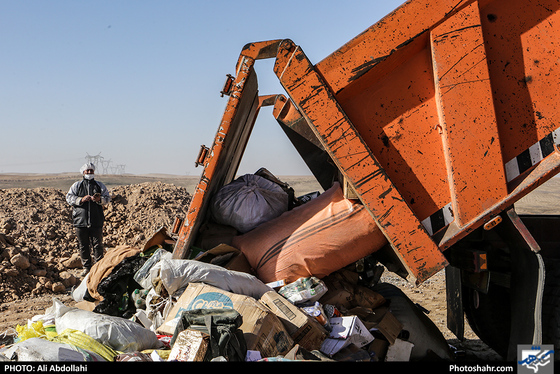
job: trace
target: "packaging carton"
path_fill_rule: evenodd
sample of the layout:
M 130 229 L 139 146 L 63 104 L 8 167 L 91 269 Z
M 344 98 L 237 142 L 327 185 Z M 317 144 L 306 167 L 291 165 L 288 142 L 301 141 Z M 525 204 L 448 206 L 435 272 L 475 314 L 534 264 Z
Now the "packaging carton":
M 324 327 L 314 318 L 308 315 L 299 308 L 291 303 L 286 298 L 274 291 L 271 291 L 264 294 L 260 300 L 260 302 L 270 309 L 281 321 L 295 343 L 310 351 L 315 350 L 320 348 L 322 343 L 327 338 L 328 333 Z
M 293 340 L 288 333 L 279 318 L 260 302 L 251 297 L 232 293 L 201 283 L 190 283 L 185 291 L 177 301 L 171 310 L 166 320 L 157 330 L 162 334 L 173 334 L 182 310 L 231 308 L 239 312 L 243 318 L 243 323 L 240 327 L 244 334 L 248 350 L 255 350 L 261 352 L 262 357 L 273 357 L 284 354 L 290 350 L 293 345 Z
M 327 355 L 332 356 L 343 348 L 353 344 L 359 348 L 364 346 L 374 340 L 373 336 L 367 329 L 357 316 L 345 316 L 343 317 L 334 317 L 329 320 L 331 330 L 328 337 L 323 343 L 320 350 Z
M 393 344 L 403 328 L 402 323 L 392 314 L 387 306 L 382 306 L 375 309 L 360 307 L 353 308 L 347 311 L 347 313 L 358 316 L 368 330 L 372 331 L 374 329 L 378 330 L 387 340 L 391 344 Z
M 199 362 L 204 360 L 209 344 L 209 335 L 203 332 L 192 329 L 186 329 L 179 333 L 177 338 L 170 352 L 168 360 L 171 361 L 187 361 L 191 362 L 194 361 Z
M 394 343 L 388 347 L 386 355 L 385 361 L 391 362 L 396 361 L 409 361 L 412 353 L 412 349 L 414 348 L 414 344 L 410 342 L 399 339 L 396 339 Z

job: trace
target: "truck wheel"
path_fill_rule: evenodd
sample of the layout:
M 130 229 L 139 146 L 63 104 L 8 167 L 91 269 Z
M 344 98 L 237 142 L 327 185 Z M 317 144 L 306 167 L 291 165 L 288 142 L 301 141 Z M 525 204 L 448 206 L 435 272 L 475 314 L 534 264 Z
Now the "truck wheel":
M 483 293 L 467 287 L 463 288 L 463 302 L 465 314 L 468 322 L 474 333 L 486 344 L 502 357 L 507 357 L 510 333 L 510 319 L 511 321 L 509 289 L 495 284 L 491 283 L 487 294 Z
M 545 279 L 545 286 L 543 296 L 543 310 L 542 314 L 543 334 L 543 344 L 554 344 L 555 350 L 560 349 L 560 259 L 556 259 L 544 258 L 546 272 Z

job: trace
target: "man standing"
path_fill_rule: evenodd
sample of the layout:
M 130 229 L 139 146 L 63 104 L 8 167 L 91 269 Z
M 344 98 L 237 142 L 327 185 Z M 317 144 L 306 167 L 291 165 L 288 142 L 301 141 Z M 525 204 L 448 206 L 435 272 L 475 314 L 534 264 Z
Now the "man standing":
M 82 180 L 75 182 L 71 187 L 66 196 L 66 200 L 73 208 L 72 217 L 78 240 L 79 252 L 84 270 L 82 276 L 87 274 L 95 262 L 99 261 L 104 256 L 103 235 L 103 228 L 104 218 L 103 205 L 108 204 L 111 200 L 109 192 L 104 184 L 94 179 L 95 164 L 91 163 L 85 163 L 80 170 L 83 176 Z M 90 246 L 93 251 L 93 260 L 90 250 Z

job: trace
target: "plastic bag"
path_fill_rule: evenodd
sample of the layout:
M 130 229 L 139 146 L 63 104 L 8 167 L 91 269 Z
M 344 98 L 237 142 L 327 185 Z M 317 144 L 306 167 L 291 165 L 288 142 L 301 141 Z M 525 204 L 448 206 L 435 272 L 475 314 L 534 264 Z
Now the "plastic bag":
M 252 174 L 247 174 L 238 178 L 232 182 L 222 187 L 214 196 L 211 203 L 211 211 L 215 221 L 220 224 L 232 226 L 242 233 L 248 232 L 259 225 L 279 216 L 284 212 L 288 210 L 288 194 L 278 184 L 259 176 Z
M 0 353 L 7 357 L 8 359 L 18 361 L 43 361 L 64 362 L 71 361 L 75 362 L 88 361 L 106 361 L 100 356 L 93 352 L 75 347 L 64 343 L 55 342 L 44 339 L 35 337 L 12 345 L 0 351 Z
M 157 338 L 154 332 L 141 326 L 140 324 L 121 317 L 111 316 L 101 314 L 66 306 L 58 300 L 54 298 L 52 307 L 46 310 L 56 316 L 56 327 L 58 334 L 67 329 L 72 329 L 80 331 L 90 336 L 100 343 L 105 344 L 116 350 L 123 352 L 141 351 L 141 350 L 161 347 L 161 343 Z
M 17 325 L 16 328 L 17 336 L 15 340 L 16 342 L 20 342 L 32 338 L 42 338 L 46 337 L 46 333 L 45 329 L 41 320 L 37 321 L 38 322 L 33 322 L 29 321 L 26 326 Z
M 259 279 L 266 283 L 283 280 L 288 284 L 302 277 L 314 276 L 320 279 L 382 248 L 388 241 L 366 208 L 356 200 L 345 199 L 340 183 L 336 182 L 332 187 L 320 196 L 291 210 L 243 235 L 236 236 L 231 242 L 232 246 L 241 250 Z
M 118 352 L 108 346 L 97 341 L 88 335 L 80 331 L 71 329 L 66 329 L 60 334 L 50 339 L 50 340 L 54 342 L 68 344 L 84 350 L 93 352 L 107 361 L 114 361 L 116 356 L 118 355 Z
M 279 289 L 278 293 L 294 304 L 301 304 L 307 302 L 313 302 L 319 300 L 328 290 L 324 282 L 315 277 L 308 277 L 304 278 L 301 278 Z
M 84 296 L 88 293 L 88 285 L 87 287 L 89 276 L 89 272 L 80 283 L 78 287 L 75 288 L 72 292 L 72 297 L 74 301 L 79 302 L 84 300 Z
M 253 297 L 259 299 L 264 293 L 273 290 L 253 275 L 241 272 L 229 270 L 217 265 L 210 264 L 195 260 L 165 259 L 160 262 L 160 278 L 165 288 L 170 295 L 181 294 L 190 282 L 202 282 L 227 291 Z
M 204 351 L 205 355 L 199 359 L 206 361 L 219 357 L 225 357 L 227 361 L 244 361 L 247 351 L 247 346 L 243 332 L 240 328 L 243 322 L 243 318 L 241 314 L 235 310 L 231 309 L 196 309 L 182 311 L 171 342 L 172 348 L 172 352 L 181 336 L 180 333 L 190 328 L 208 334 L 208 346 Z
M 144 264 L 134 275 L 133 279 L 144 289 L 149 289 L 152 285 L 152 278 L 150 270 L 162 259 L 167 258 L 172 258 L 172 253 L 160 247 Z

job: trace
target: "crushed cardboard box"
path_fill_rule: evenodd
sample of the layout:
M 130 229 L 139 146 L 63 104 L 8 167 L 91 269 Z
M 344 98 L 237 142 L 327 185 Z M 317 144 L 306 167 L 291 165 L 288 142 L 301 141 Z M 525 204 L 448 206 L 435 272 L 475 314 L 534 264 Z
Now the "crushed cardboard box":
M 243 316 L 243 323 L 240 327 L 244 334 L 248 350 L 255 350 L 261 352 L 262 357 L 273 357 L 284 354 L 290 350 L 294 344 L 293 340 L 278 317 L 260 302 L 252 297 L 236 294 L 211 286 L 201 283 L 190 283 L 187 288 L 174 305 L 164 323 L 156 330 L 161 334 L 173 334 L 182 310 L 205 309 L 218 309 L 229 308 L 237 311 Z
M 283 296 L 274 291 L 266 292 L 259 300 L 276 315 L 280 318 L 286 329 L 295 343 L 310 351 L 315 350 L 320 348 L 322 343 L 327 338 L 328 333 L 324 327 L 314 318 L 304 313 L 301 309 L 290 302 Z
M 346 312 L 352 315 L 357 315 L 370 332 L 374 329 L 379 331 L 387 340 L 391 344 L 393 344 L 404 327 L 401 322 L 392 314 L 387 306 L 381 306 L 374 309 L 360 307 L 356 307 L 349 310 Z
M 352 344 L 360 348 L 361 348 L 368 344 L 375 339 L 373 336 L 357 316 L 345 316 L 330 318 L 329 322 L 331 329 L 329 336 L 323 343 L 320 350 L 327 355 L 332 356 L 342 349 Z
M 187 329 L 180 332 L 169 354 L 168 361 L 177 361 L 200 362 L 204 360 L 209 344 L 209 335 L 201 331 L 191 329 Z

